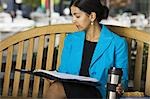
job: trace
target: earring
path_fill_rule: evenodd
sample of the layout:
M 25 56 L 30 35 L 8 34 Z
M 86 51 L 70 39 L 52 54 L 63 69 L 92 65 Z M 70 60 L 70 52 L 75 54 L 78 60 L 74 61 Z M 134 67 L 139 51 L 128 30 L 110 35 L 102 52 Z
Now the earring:
M 91 25 L 94 25 L 94 23 L 95 22 L 91 21 Z

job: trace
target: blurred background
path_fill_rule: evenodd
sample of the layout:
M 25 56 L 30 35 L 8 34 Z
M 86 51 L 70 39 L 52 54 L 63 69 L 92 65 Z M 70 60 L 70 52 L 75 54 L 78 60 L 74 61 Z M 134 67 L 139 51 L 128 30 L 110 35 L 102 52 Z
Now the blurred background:
M 35 27 L 43 26 L 51 24 L 70 23 L 72 22 L 72 18 L 70 15 L 69 5 L 71 1 L 72 0 L 0 0 L 0 41 L 9 36 L 20 31 L 22 31 Z M 117 25 L 127 27 L 132 27 L 149 32 L 150 32 L 150 0 L 101 0 L 102 4 L 107 6 L 110 10 L 109 16 L 107 20 L 102 20 L 103 25 L 104 24 Z

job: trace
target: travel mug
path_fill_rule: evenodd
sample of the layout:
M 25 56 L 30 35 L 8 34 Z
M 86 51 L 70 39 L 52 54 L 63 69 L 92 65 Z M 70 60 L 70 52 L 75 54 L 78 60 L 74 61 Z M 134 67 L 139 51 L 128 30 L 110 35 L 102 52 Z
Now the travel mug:
M 116 91 L 116 87 L 117 87 L 120 82 L 121 84 L 121 80 L 122 74 L 123 72 L 121 68 L 112 67 L 108 70 L 108 74 L 107 89 L 107 99 L 115 99 L 119 98 L 119 96 Z

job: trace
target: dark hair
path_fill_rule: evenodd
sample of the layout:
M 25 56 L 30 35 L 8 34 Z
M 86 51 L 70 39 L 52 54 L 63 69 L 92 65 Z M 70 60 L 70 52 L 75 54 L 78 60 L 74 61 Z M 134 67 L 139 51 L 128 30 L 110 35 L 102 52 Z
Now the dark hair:
M 95 12 L 96 14 L 97 20 L 99 23 L 102 19 L 106 19 L 108 17 L 109 9 L 105 6 L 102 5 L 100 1 L 101 0 L 72 0 L 71 5 L 70 3 L 70 8 L 72 5 L 77 7 L 81 10 L 87 13 L 87 14 L 91 14 L 91 12 Z

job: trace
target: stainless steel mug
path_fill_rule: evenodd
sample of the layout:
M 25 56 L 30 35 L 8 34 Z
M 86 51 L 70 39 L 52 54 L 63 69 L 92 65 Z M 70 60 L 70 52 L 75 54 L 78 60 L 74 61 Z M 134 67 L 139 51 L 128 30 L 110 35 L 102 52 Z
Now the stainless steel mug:
M 107 89 L 107 99 L 115 99 L 119 98 L 119 96 L 116 91 L 116 87 L 117 87 L 120 82 L 121 84 L 121 80 L 122 74 L 123 72 L 121 68 L 112 67 L 108 70 L 108 74 Z

